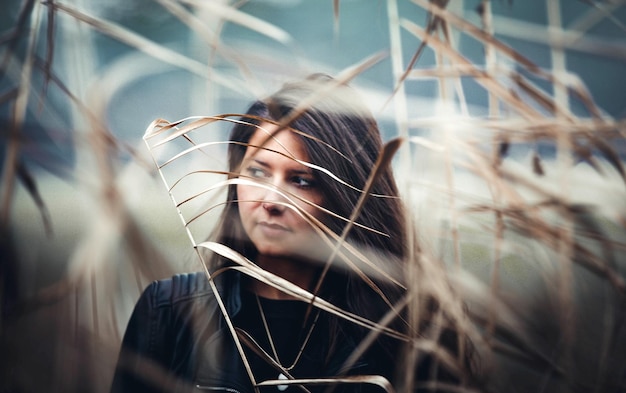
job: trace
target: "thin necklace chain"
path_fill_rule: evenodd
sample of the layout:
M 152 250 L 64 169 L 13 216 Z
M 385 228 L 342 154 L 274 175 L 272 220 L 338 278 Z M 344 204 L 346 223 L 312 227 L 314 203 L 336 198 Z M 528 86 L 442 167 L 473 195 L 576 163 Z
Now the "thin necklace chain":
M 256 295 L 256 301 L 258 306 L 265 331 L 272 351 L 276 362 L 282 366 L 270 331 L 268 323 L 266 319 L 265 314 L 258 295 Z M 315 318 L 306 336 L 302 345 L 291 366 L 284 369 L 287 371 L 291 371 L 295 367 L 304 351 L 305 348 L 311 336 L 320 315 L 320 310 L 318 310 Z

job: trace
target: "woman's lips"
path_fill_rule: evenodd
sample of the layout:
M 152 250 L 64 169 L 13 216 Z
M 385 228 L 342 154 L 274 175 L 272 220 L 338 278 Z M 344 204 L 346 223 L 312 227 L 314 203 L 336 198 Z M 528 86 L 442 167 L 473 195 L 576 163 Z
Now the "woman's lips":
M 271 237 L 280 236 L 284 235 L 286 232 L 290 232 L 288 228 L 282 225 L 275 223 L 263 222 L 259 222 L 258 225 L 263 233 L 267 236 Z

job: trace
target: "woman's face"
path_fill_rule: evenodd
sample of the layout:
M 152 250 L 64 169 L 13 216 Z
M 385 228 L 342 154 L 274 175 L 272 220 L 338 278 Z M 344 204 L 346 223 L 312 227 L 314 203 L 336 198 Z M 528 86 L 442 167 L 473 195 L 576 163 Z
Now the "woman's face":
M 310 250 L 310 246 L 319 240 L 310 224 L 295 210 L 285 205 L 292 204 L 320 220 L 322 213 L 312 204 L 321 206 L 324 202 L 321 191 L 316 183 L 311 169 L 295 161 L 291 157 L 308 163 L 309 158 L 299 137 L 289 130 L 282 130 L 267 141 L 268 134 L 277 128 L 274 124 L 264 123 L 260 125 L 268 132 L 257 129 L 251 138 L 245 154 L 239 178 L 251 180 L 259 184 L 238 184 L 237 189 L 239 213 L 244 230 L 261 255 L 287 257 L 302 256 Z M 264 146 L 259 149 L 253 146 Z

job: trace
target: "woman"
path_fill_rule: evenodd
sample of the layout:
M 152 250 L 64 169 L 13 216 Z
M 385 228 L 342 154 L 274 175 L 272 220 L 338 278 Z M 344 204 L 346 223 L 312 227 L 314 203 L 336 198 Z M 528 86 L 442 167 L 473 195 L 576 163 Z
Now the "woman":
M 269 98 L 254 103 L 232 130 L 228 151 L 229 179 L 227 202 L 211 239 L 236 251 L 265 270 L 290 282 L 351 313 L 375 322 L 388 315 L 393 316 L 387 330 L 399 334 L 380 334 L 371 345 L 358 346 L 371 330 L 295 298 L 285 291 L 232 269 L 234 262 L 212 253 L 207 264 L 219 296 L 212 289 L 204 273 L 187 274 L 151 284 L 139 300 L 128 325 L 111 391 L 153 391 L 216 390 L 237 392 L 327 389 L 328 385 L 312 382 L 299 385 L 257 385 L 267 380 L 314 379 L 351 375 L 380 375 L 393 381 L 402 335 L 408 330 L 400 311 L 393 309 L 406 292 L 400 279 L 407 251 L 403 209 L 390 167 L 383 168 L 354 223 L 346 233 L 345 242 L 340 238 L 370 176 L 382 147 L 381 136 L 374 119 L 352 90 L 323 75 L 314 75 L 304 81 L 288 84 Z M 375 387 L 367 383 L 334 385 L 334 389 L 359 391 Z M 360 255 L 365 255 L 375 266 L 364 264 Z M 286 118 L 292 119 L 288 125 L 279 125 Z M 304 101 L 308 103 L 304 112 L 299 109 Z M 358 347 L 360 356 L 350 357 Z M 432 370 L 425 361 L 421 369 Z M 235 339 L 228 324 L 237 332 Z M 223 302 L 224 317 L 219 301 Z

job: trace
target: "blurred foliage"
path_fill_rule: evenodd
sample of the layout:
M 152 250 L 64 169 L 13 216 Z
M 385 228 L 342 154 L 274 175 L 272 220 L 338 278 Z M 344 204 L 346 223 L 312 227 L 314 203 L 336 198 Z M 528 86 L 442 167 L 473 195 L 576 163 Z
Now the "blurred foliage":
M 625 119 L 626 8 L 623 1 L 346 1 L 117 0 L 112 2 L 5 0 L 0 18 L 0 108 L 2 175 L 0 199 L 1 392 L 107 390 L 122 331 L 138 293 L 150 280 L 200 268 L 165 188 L 161 185 L 141 138 L 144 128 L 157 116 L 174 120 L 189 116 L 242 111 L 248 101 L 275 89 L 281 82 L 319 71 L 344 77 L 364 92 L 388 139 L 400 136 L 406 141 L 393 162 L 423 245 L 423 261 L 446 263 L 454 286 L 468 303 L 491 390 L 546 391 L 617 391 L 626 389 L 626 328 L 624 310 L 626 258 Z M 381 53 L 387 54 L 377 62 L 366 62 Z

